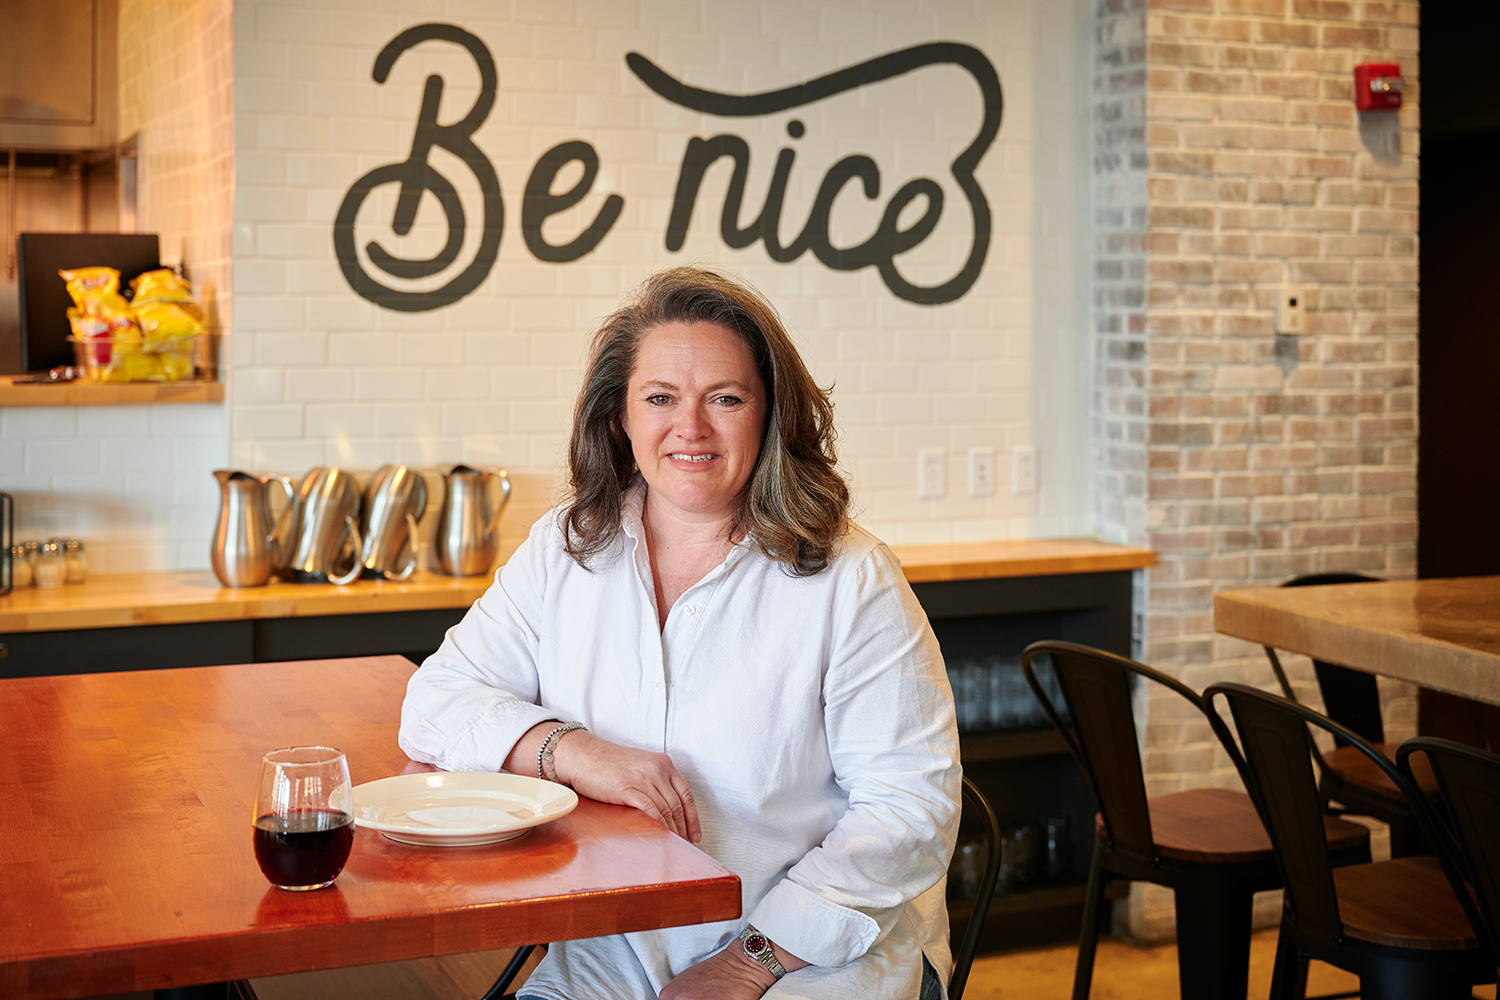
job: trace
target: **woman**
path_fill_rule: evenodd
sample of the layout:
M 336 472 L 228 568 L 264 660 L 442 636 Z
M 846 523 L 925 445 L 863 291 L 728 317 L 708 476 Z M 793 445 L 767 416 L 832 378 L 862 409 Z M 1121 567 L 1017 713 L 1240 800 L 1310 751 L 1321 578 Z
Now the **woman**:
M 835 469 L 831 403 L 807 371 L 773 309 L 759 295 L 713 271 L 683 267 L 659 273 L 599 328 L 578 400 L 570 449 L 571 493 L 565 505 L 539 521 L 492 586 L 411 679 L 403 711 L 400 744 L 411 757 L 446 768 L 540 774 L 598 800 L 632 806 L 699 845 L 742 879 L 744 917 L 737 921 L 554 944 L 520 995 L 551 1000 L 594 998 L 864 997 L 903 1000 L 939 995 L 951 964 L 942 883 L 956 832 L 960 776 L 953 703 L 937 641 L 889 549 L 847 519 L 848 490 Z

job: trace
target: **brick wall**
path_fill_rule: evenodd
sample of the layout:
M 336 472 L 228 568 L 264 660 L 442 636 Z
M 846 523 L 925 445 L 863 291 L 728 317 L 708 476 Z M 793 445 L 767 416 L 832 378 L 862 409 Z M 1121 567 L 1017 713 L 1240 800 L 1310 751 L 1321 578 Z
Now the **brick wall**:
M 228 461 L 228 416 L 218 403 L 126 406 L 0 409 L 0 488 L 15 494 L 19 538 L 58 536 L 84 538 L 94 573 L 207 567 L 218 494 L 209 472 Z M 122 0 L 120 4 L 119 71 L 121 136 L 140 135 L 139 231 L 160 233 L 163 262 L 182 264 L 205 300 L 221 317 L 229 314 L 229 247 L 233 200 L 231 19 L 229 1 Z
M 1262 651 L 1212 631 L 1212 593 L 1223 588 L 1272 585 L 1299 573 L 1347 569 L 1396 578 L 1414 573 L 1417 343 L 1418 4 L 1303 0 L 1126 0 L 1097 7 L 1096 190 L 1109 194 L 1122 187 L 1119 148 L 1121 87 L 1142 87 L 1145 99 L 1143 149 L 1145 224 L 1100 234 L 1099 279 L 1100 424 L 1106 431 L 1102 509 L 1119 537 L 1148 543 L 1160 556 L 1147 584 L 1145 657 L 1199 689 L 1216 680 L 1273 683 Z M 1145 762 L 1152 792 L 1237 781 L 1206 728 L 1155 695 L 1150 699 Z M 1399 61 L 1408 87 L 1403 111 L 1359 113 L 1354 109 L 1352 67 L 1366 61 Z M 1282 286 L 1302 289 L 1309 331 L 1278 364 L 1273 309 Z M 1132 906 L 1132 930 L 1154 937 L 1171 929 L 1170 896 L 1142 892 Z M 1415 728 L 1411 689 L 1391 684 L 1385 688 L 1387 733 L 1397 739 Z M 1318 704 L 1309 664 L 1294 657 L 1291 672 L 1300 696 Z M 1138 201 L 1099 199 L 1103 217 Z M 1144 452 L 1146 475 L 1133 475 Z

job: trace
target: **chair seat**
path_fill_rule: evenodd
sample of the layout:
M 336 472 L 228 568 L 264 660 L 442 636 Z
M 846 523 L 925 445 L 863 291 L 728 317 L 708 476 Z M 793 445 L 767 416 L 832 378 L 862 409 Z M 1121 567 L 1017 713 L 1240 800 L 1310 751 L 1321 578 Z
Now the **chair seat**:
M 1274 857 L 1270 841 L 1251 799 L 1243 792 L 1217 788 L 1202 788 L 1153 797 L 1148 802 L 1154 847 L 1161 857 L 1184 861 L 1208 863 L 1271 862 Z M 1368 840 L 1368 828 L 1331 816 L 1324 816 L 1330 851 L 1354 848 Z M 1102 818 L 1096 816 L 1096 827 L 1102 828 Z
M 1342 746 L 1324 753 L 1322 757 L 1326 770 L 1333 773 L 1339 780 L 1369 793 L 1389 799 L 1405 808 L 1406 798 L 1378 766 L 1354 746 Z M 1413 773 L 1421 790 L 1434 804 L 1440 800 L 1440 792 L 1429 762 L 1423 757 L 1412 759 Z M 1399 743 L 1376 743 L 1374 747 L 1390 760 L 1394 760 Z
M 1422 855 L 1332 869 L 1345 936 L 1379 945 L 1434 951 L 1460 951 L 1478 948 L 1478 939 L 1436 858 Z

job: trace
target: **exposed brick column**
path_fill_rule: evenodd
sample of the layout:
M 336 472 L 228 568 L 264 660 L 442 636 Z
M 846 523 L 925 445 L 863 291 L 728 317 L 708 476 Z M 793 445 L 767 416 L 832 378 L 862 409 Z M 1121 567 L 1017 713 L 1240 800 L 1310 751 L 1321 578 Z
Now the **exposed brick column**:
M 1212 593 L 1223 588 L 1273 585 L 1296 573 L 1351 569 L 1385 576 L 1412 575 L 1415 564 L 1418 3 L 1333 0 L 1151 0 L 1145 12 L 1145 269 L 1137 287 L 1144 302 L 1148 480 L 1139 498 L 1135 479 L 1099 463 L 1101 531 L 1121 534 L 1111 514 L 1144 503 L 1149 543 L 1160 559 L 1147 584 L 1145 658 L 1199 689 L 1216 680 L 1272 683 L 1261 651 L 1212 631 Z M 1207 729 L 1160 696 L 1149 699 L 1145 762 L 1152 792 L 1237 781 Z M 1101 250 L 1097 256 L 1100 377 L 1096 415 L 1108 455 L 1118 411 L 1131 400 L 1118 386 L 1113 303 L 1135 296 L 1110 240 L 1111 134 L 1102 128 L 1096 140 Z M 1364 61 L 1399 62 L 1408 87 L 1402 112 L 1359 113 L 1354 108 L 1352 67 Z M 1284 286 L 1301 288 L 1309 330 L 1278 361 L 1274 304 Z M 1132 931 L 1152 937 L 1172 930 L 1170 894 L 1139 893 L 1131 909 Z M 1112 59 L 1124 12 L 1099 6 L 1096 66 Z M 1390 687 L 1385 711 L 1394 736 L 1413 726 L 1415 711 L 1409 689 Z M 1294 679 L 1316 705 L 1310 669 L 1294 662 Z

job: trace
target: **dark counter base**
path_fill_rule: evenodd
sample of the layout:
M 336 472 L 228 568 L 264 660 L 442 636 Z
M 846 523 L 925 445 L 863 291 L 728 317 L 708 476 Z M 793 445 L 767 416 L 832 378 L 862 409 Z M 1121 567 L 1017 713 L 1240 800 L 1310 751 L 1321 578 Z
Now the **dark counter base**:
M 466 609 L 434 610 L 156 625 L 6 634 L 0 638 L 8 653 L 0 660 L 0 678 L 57 675 L 401 653 L 418 662 L 441 644 L 446 630 L 461 619 Z

